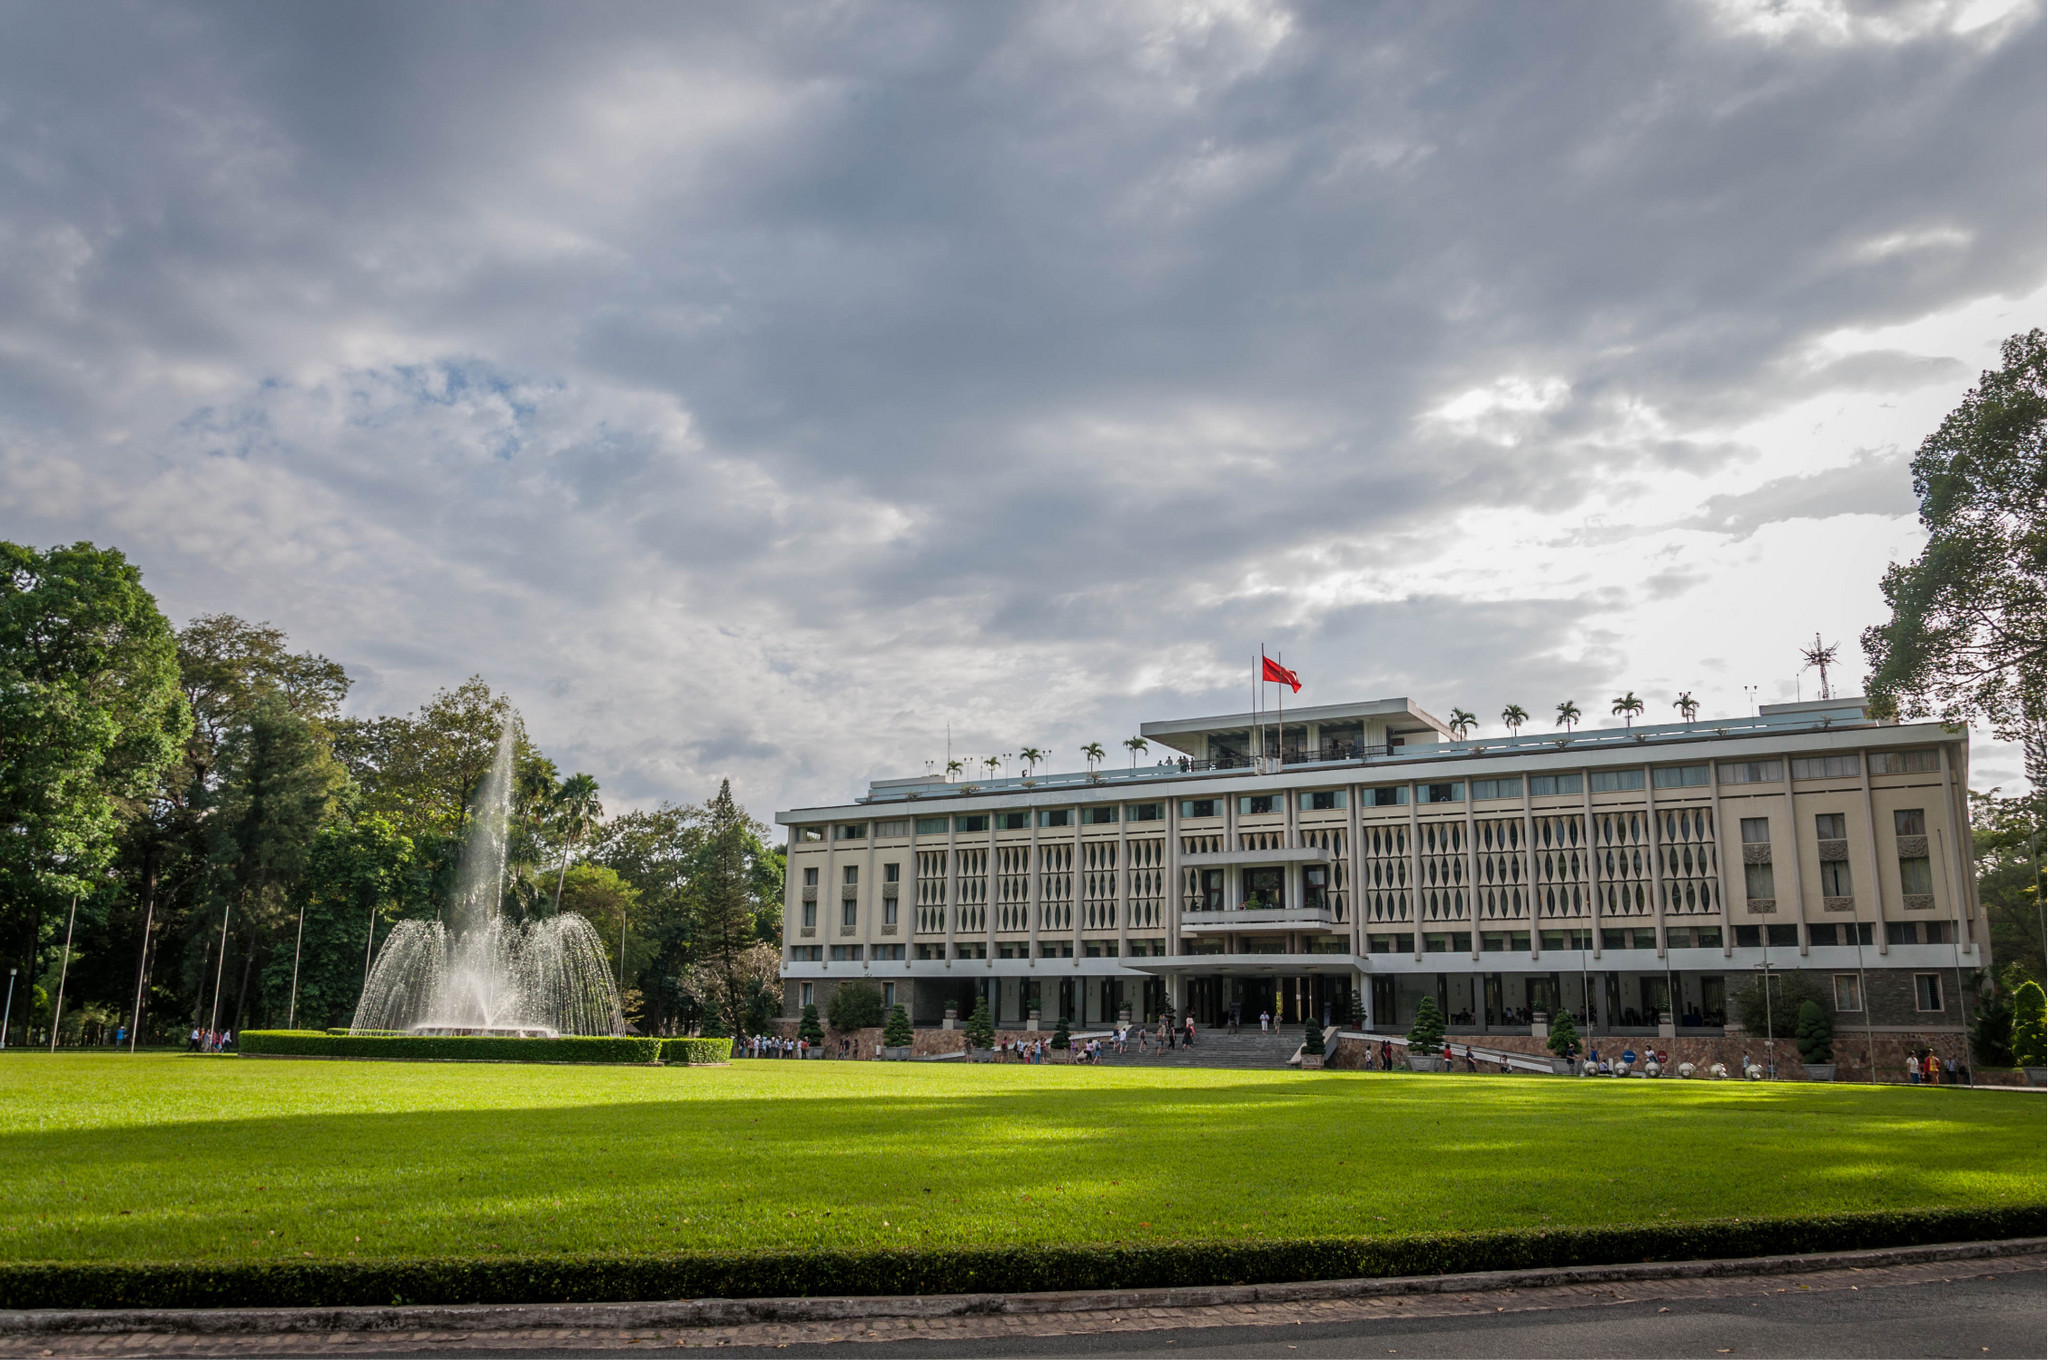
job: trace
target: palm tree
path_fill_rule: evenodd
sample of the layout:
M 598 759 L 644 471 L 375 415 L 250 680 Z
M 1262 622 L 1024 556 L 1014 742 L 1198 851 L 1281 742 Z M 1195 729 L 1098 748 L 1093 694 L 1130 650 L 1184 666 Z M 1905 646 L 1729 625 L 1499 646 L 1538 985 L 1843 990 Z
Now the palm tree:
M 1122 744 L 1131 752 L 1132 767 L 1134 770 L 1137 756 L 1149 749 L 1149 742 L 1141 736 L 1133 736 L 1124 740 Z
M 1476 716 L 1470 712 L 1454 706 L 1447 726 L 1461 739 L 1467 736 L 1472 728 L 1477 722 Z
M 1613 700 L 1611 711 L 1614 715 L 1625 716 L 1625 726 L 1632 726 L 1632 718 L 1643 713 L 1645 706 L 1644 701 L 1629 691 Z
M 554 903 L 555 912 L 559 915 L 561 898 L 570 856 L 575 845 L 603 814 L 597 780 L 585 773 L 577 773 L 565 781 L 552 798 L 556 823 L 564 835 L 563 856 Z
M 1025 763 L 1027 777 L 1035 770 L 1035 766 L 1046 758 L 1043 751 L 1035 747 L 1028 746 L 1020 749 L 1017 756 Z
M 1568 699 L 1557 706 L 1557 725 L 1566 727 L 1568 731 L 1573 729 L 1575 725 L 1583 716 L 1581 711 L 1574 701 Z
M 1001 764 L 1001 760 L 999 756 L 992 755 L 985 758 L 982 762 L 990 772 L 990 779 L 994 778 Z
M 946 771 L 950 782 L 953 777 L 961 773 L 964 768 L 963 762 L 957 759 L 948 759 L 946 766 Z
M 1512 735 L 1518 735 L 1520 726 L 1527 722 L 1529 715 L 1520 705 L 1511 703 L 1504 708 L 1501 714 L 1501 719 Z
M 1680 711 L 1683 720 L 1688 723 L 1694 721 L 1700 706 L 1689 691 L 1680 693 L 1673 706 Z
M 1079 749 L 1088 763 L 1090 771 L 1104 758 L 1105 752 L 1100 743 L 1091 741 Z

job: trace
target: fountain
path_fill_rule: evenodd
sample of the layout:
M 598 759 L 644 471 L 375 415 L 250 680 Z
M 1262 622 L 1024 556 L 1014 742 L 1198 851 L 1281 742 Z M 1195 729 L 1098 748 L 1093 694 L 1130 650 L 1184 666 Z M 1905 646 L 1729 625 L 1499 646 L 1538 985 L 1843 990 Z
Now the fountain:
M 502 908 L 512 777 L 513 736 L 509 723 L 501 734 L 493 763 L 478 791 L 458 864 L 457 891 L 445 924 L 441 920 L 399 922 L 376 957 L 350 1030 L 353 1034 L 399 1031 L 431 1036 L 478 1035 L 517 1037 L 624 1034 L 620 999 L 597 933 L 583 917 L 572 913 L 521 923 L 506 920 Z

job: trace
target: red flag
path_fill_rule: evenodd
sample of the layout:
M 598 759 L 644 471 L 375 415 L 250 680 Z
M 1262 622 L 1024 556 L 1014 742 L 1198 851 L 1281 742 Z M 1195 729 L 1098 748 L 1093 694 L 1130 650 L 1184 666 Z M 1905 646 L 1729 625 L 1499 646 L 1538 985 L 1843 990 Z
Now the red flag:
M 1262 681 L 1289 685 L 1297 694 L 1301 688 L 1301 682 L 1295 672 L 1279 665 L 1276 661 L 1262 654 Z

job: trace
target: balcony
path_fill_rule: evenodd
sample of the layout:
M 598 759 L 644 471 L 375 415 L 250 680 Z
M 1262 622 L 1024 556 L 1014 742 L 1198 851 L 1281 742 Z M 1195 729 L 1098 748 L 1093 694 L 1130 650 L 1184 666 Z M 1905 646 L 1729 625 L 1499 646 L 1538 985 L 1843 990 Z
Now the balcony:
M 1189 868 L 1239 866 L 1246 867 L 1321 864 L 1329 864 L 1332 859 L 1329 849 L 1313 846 L 1273 849 L 1247 849 L 1185 854 L 1180 857 L 1180 865 Z
M 1296 907 L 1265 907 L 1213 910 L 1195 910 L 1182 912 L 1181 923 L 1183 930 L 1199 933 L 1227 933 L 1289 929 L 1342 928 L 1345 923 L 1340 913 L 1327 905 L 1307 905 Z

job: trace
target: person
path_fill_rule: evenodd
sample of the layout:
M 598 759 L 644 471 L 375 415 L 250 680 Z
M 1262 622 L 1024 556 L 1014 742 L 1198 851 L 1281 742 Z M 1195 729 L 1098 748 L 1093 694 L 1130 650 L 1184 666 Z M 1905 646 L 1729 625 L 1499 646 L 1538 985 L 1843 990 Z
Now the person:
M 1259 1019 L 1262 1034 L 1268 1033 L 1270 1028 L 1270 1013 L 1262 1009 Z
M 1391 1042 L 1383 1039 L 1380 1050 L 1380 1066 L 1382 1071 L 1392 1071 L 1392 1051 Z
M 1908 1058 L 1906 1065 L 1908 1076 L 1909 1084 L 1920 1084 L 1921 1074 L 1917 1054 Z M 1748 1062 L 1745 1058 L 1745 1068 Z
M 1476 1073 L 1476 1063 L 1472 1046 L 1468 1042 L 1464 1051 L 1464 1058 L 1467 1072 Z
M 1610 1063 L 1607 1060 L 1603 1059 L 1599 1061 L 1597 1070 L 1601 1076 L 1610 1076 L 1614 1074 Z
M 1191 1013 L 1186 1019 L 1184 1041 L 1184 1047 L 1191 1048 L 1195 1045 L 1196 1025 Z

